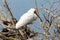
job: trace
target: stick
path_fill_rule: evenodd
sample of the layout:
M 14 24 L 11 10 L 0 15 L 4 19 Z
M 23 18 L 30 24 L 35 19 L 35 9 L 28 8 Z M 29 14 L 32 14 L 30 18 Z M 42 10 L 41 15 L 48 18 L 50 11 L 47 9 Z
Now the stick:
M 10 10 L 7 4 L 6 0 L 2 0 L 3 5 L 5 8 L 7 12 L 10 16 L 12 19 L 13 17 L 12 12 Z

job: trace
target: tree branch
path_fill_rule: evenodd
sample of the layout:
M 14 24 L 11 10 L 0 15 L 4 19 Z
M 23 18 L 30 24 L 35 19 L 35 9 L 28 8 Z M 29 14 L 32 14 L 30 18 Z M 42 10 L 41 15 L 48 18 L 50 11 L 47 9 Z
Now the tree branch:
M 10 10 L 7 4 L 6 0 L 2 0 L 3 5 L 5 8 L 7 12 L 10 16 L 12 18 L 14 18 L 11 11 Z

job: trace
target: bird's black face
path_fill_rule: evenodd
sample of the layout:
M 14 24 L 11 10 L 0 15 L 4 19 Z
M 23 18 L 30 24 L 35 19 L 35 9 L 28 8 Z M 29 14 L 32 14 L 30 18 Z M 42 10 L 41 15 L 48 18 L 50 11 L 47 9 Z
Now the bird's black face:
M 34 13 L 37 15 L 37 11 L 35 9 Z
M 37 16 L 37 17 L 41 19 L 39 15 L 38 14 L 38 10 L 35 10 L 34 12 Z

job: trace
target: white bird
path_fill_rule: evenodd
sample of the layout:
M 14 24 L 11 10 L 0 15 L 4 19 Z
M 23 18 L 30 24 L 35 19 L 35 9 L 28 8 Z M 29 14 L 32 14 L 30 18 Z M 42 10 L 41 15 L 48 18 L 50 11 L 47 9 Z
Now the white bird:
M 17 29 L 22 27 L 23 26 L 27 25 L 31 23 L 37 19 L 36 10 L 37 9 L 31 8 L 30 10 L 21 16 L 19 20 L 16 24 L 15 28 Z

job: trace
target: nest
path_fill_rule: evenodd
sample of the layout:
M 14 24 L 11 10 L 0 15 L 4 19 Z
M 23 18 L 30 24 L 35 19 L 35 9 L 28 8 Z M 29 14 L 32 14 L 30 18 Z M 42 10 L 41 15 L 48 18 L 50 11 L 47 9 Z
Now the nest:
M 19 29 L 15 29 L 3 28 L 1 33 L 0 31 L 0 38 L 4 40 L 26 40 L 30 38 L 34 38 L 32 37 L 36 36 L 37 32 L 32 31 L 34 30 L 29 30 L 31 29 L 27 27 L 27 28 L 24 27 L 22 28 L 18 30 Z

